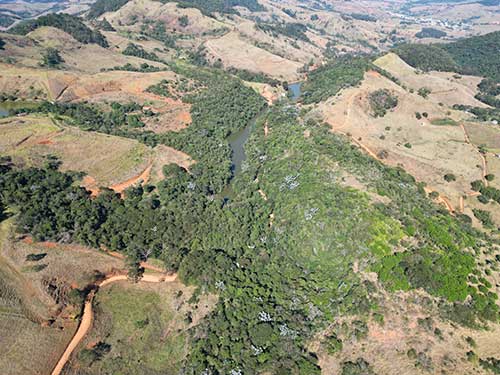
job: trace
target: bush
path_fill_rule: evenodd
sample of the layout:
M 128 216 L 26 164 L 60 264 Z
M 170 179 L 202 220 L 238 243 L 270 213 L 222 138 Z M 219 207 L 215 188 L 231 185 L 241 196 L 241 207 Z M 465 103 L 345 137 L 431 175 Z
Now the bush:
M 422 30 L 414 35 L 418 38 L 440 38 L 444 37 L 448 34 L 447 33 L 437 29 L 433 28 L 422 28 Z
M 358 358 L 355 362 L 349 361 L 342 363 L 342 375 L 370 375 L 374 374 L 374 373 L 370 365 L 367 361 L 362 358 Z
M 104 47 L 108 47 L 108 44 L 105 38 L 100 32 L 92 30 L 84 24 L 80 18 L 72 15 L 60 13 L 51 13 L 51 14 L 34 19 L 21 22 L 9 30 L 9 32 L 14 34 L 25 35 L 43 26 L 51 26 L 62 30 L 69 34 L 78 41 L 84 44 L 94 43 Z
M 369 100 L 373 113 L 374 117 L 384 117 L 388 110 L 395 108 L 398 104 L 398 100 L 397 96 L 393 95 L 388 89 L 379 89 L 369 94 Z
M 418 95 L 419 95 L 424 98 L 427 98 L 428 96 L 431 92 L 431 90 L 427 88 L 423 87 L 418 90 Z
M 450 174 L 445 174 L 444 177 L 443 177 L 446 182 L 449 182 L 456 181 L 456 176 L 454 174 L 448 173 Z
M 472 209 L 473 213 L 476 218 L 482 223 L 484 227 L 488 228 L 492 228 L 495 226 L 494 225 L 490 212 L 478 209 Z
M 53 68 L 58 66 L 64 61 L 60 55 L 59 51 L 57 49 L 49 47 L 45 51 L 42 56 L 42 61 L 40 64 L 41 66 Z

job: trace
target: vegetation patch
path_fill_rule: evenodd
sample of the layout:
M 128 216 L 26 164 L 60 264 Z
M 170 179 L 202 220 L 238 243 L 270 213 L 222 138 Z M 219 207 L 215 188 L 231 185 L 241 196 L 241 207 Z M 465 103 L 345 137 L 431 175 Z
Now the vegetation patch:
M 380 89 L 370 93 L 368 97 L 370 105 L 372 109 L 374 117 L 384 117 L 388 110 L 394 109 L 398 104 L 398 99 L 390 90 L 386 89 Z
M 364 74 L 370 67 L 370 63 L 365 58 L 341 58 L 334 61 L 313 71 L 308 76 L 308 80 L 302 85 L 302 103 L 309 104 L 318 103 L 335 95 L 342 89 L 348 87 L 357 85 L 362 81 Z
M 9 32 L 14 34 L 25 35 L 35 30 L 40 27 L 45 26 L 55 27 L 64 31 L 83 44 L 95 43 L 103 47 L 108 47 L 108 44 L 104 36 L 98 31 L 93 30 L 84 24 L 80 18 L 72 15 L 61 13 L 53 13 L 31 20 L 24 21 L 9 29 Z
M 435 118 L 437 119 L 433 119 L 430 121 L 432 125 L 443 126 L 457 126 L 458 124 L 456 121 L 450 118 Z

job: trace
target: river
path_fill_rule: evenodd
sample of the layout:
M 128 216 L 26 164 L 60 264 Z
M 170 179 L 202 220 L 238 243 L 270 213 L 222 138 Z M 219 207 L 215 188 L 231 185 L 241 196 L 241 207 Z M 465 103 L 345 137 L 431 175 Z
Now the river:
M 248 125 L 239 131 L 232 134 L 227 138 L 232 152 L 231 157 L 231 167 L 233 176 L 233 180 L 241 171 L 243 162 L 246 160 L 245 145 L 255 127 L 256 121 L 268 111 L 268 108 L 265 108 L 253 119 L 248 123 Z M 291 93 L 290 99 L 295 102 L 301 95 L 301 88 L 302 82 L 296 82 L 298 83 L 289 84 L 288 88 Z M 231 199 L 234 195 L 230 182 L 222 192 L 222 196 L 226 199 Z
M 246 160 L 246 156 L 244 146 L 250 136 L 252 131 L 255 127 L 256 122 L 258 118 L 262 116 L 268 109 L 265 109 L 251 121 L 249 123 L 246 127 L 228 137 L 228 141 L 230 145 L 232 152 L 231 160 L 232 164 L 233 177 L 237 176 L 241 171 L 242 163 Z M 289 85 L 288 88 L 291 93 L 291 100 L 296 101 L 300 97 L 301 93 L 301 88 L 302 82 L 298 82 Z

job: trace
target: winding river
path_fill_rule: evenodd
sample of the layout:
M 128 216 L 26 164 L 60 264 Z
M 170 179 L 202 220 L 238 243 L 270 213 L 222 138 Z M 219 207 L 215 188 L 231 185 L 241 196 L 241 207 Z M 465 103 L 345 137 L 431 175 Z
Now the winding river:
M 255 126 L 257 119 L 259 118 L 267 112 L 267 107 L 253 119 L 249 123 L 245 128 L 229 136 L 228 140 L 232 153 L 231 159 L 232 165 L 233 178 L 237 176 L 241 171 L 242 164 L 246 159 L 246 155 L 244 147 L 251 134 L 251 133 Z M 302 82 L 297 82 L 288 85 L 288 89 L 291 94 L 290 99 L 295 102 L 301 95 L 301 88 Z

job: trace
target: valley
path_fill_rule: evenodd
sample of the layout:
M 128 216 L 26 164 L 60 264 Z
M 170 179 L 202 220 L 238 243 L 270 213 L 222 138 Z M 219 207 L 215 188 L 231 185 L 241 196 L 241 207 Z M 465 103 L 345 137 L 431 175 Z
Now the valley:
M 500 5 L 494 1 L 415 1 L 259 0 L 203 1 L 107 0 L 45 3 L 0 0 L 0 338 L 0 367 L 5 375 L 71 374 L 288 374 L 292 375 L 489 374 L 499 373 L 500 285 L 500 57 Z

